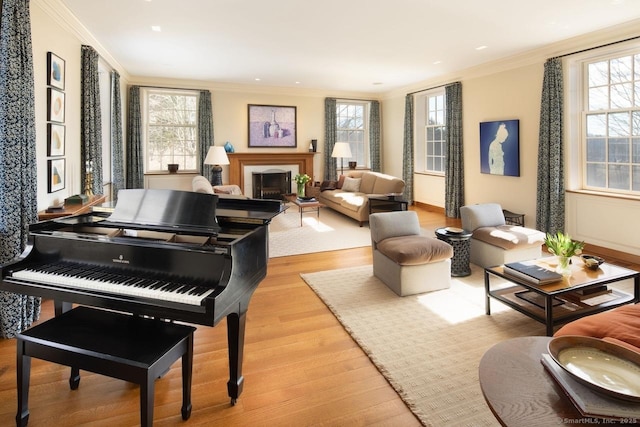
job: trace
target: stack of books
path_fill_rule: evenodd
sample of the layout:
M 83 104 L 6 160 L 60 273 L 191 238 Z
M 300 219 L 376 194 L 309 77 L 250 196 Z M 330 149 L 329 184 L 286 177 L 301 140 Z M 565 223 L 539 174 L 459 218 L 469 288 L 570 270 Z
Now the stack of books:
M 562 275 L 553 271 L 547 269 L 536 264 L 535 261 L 526 261 L 524 262 L 509 263 L 504 265 L 504 273 L 511 276 L 519 278 L 536 285 L 542 285 L 555 282 L 562 279 Z
M 611 419 L 619 420 L 625 423 L 631 424 L 635 424 L 636 420 L 640 420 L 640 403 L 624 400 L 598 393 L 573 378 L 558 365 L 549 354 L 543 354 L 541 362 L 546 369 L 562 389 L 583 416 L 588 417 Z

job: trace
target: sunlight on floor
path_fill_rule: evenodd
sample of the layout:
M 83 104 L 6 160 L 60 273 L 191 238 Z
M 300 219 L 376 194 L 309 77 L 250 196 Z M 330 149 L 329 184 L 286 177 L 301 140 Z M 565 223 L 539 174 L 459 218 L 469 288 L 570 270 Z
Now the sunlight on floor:
M 446 290 L 427 293 L 417 296 L 417 301 L 430 311 L 451 324 L 458 324 L 481 316 L 485 316 L 485 307 L 484 286 L 475 284 L 464 283 L 460 280 L 452 278 L 452 284 L 450 289 Z M 511 309 L 493 298 L 490 303 L 492 314 Z
M 316 217 L 307 216 L 309 217 L 303 217 L 303 226 L 314 228 L 313 229 L 318 232 L 328 232 L 336 230 L 329 226 Z

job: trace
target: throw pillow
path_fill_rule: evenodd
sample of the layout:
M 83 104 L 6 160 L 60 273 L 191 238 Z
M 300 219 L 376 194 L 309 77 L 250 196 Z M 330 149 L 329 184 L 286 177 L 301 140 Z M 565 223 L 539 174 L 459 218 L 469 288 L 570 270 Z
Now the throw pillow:
M 359 192 L 360 188 L 361 178 L 357 178 L 345 177 L 344 183 L 342 187 L 342 190 L 348 192 Z
M 343 185 L 345 177 L 345 175 L 341 175 L 336 185 L 336 189 L 341 189 Z
M 320 191 L 331 190 L 335 190 L 336 188 L 336 181 L 324 180 L 326 181 L 323 181 L 320 187 Z

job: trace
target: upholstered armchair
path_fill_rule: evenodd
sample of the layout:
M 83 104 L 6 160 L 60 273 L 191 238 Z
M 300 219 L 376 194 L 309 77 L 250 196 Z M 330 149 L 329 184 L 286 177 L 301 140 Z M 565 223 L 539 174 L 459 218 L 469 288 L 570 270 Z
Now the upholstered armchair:
M 421 233 L 418 217 L 414 211 L 396 211 L 394 212 L 376 213 L 369 215 L 369 220 L 372 243 L 374 275 L 383 282 L 399 296 L 403 296 L 449 288 L 451 281 L 451 258 L 453 254 L 452 246 L 435 238 L 426 236 Z
M 501 206 L 495 203 L 462 206 L 460 210 L 462 228 L 472 233 L 470 245 L 470 262 L 483 267 L 490 267 L 512 262 L 535 259 L 541 257 L 541 247 L 544 242 L 545 234 L 537 230 L 520 226 L 507 225 Z
M 239 186 L 235 185 L 220 185 L 212 186 L 208 179 L 201 175 L 193 177 L 192 184 L 192 190 L 195 192 L 199 192 L 209 194 L 217 194 L 220 196 L 224 195 L 239 196 L 243 195 L 241 190 Z

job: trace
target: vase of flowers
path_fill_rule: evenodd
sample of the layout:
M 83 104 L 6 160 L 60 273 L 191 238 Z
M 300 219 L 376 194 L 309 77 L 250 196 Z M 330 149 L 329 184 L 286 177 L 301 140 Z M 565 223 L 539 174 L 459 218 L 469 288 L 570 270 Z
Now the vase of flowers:
M 312 179 L 306 174 L 298 174 L 292 179 L 296 182 L 297 186 L 297 196 L 300 197 L 305 197 L 305 189 L 306 183 L 310 181 Z
M 572 240 L 570 236 L 561 232 L 554 234 L 546 233 L 545 244 L 548 251 L 558 257 L 558 266 L 556 271 L 564 276 L 570 276 L 571 274 L 570 261 L 572 256 L 581 254 L 584 247 L 584 242 L 576 241 Z

